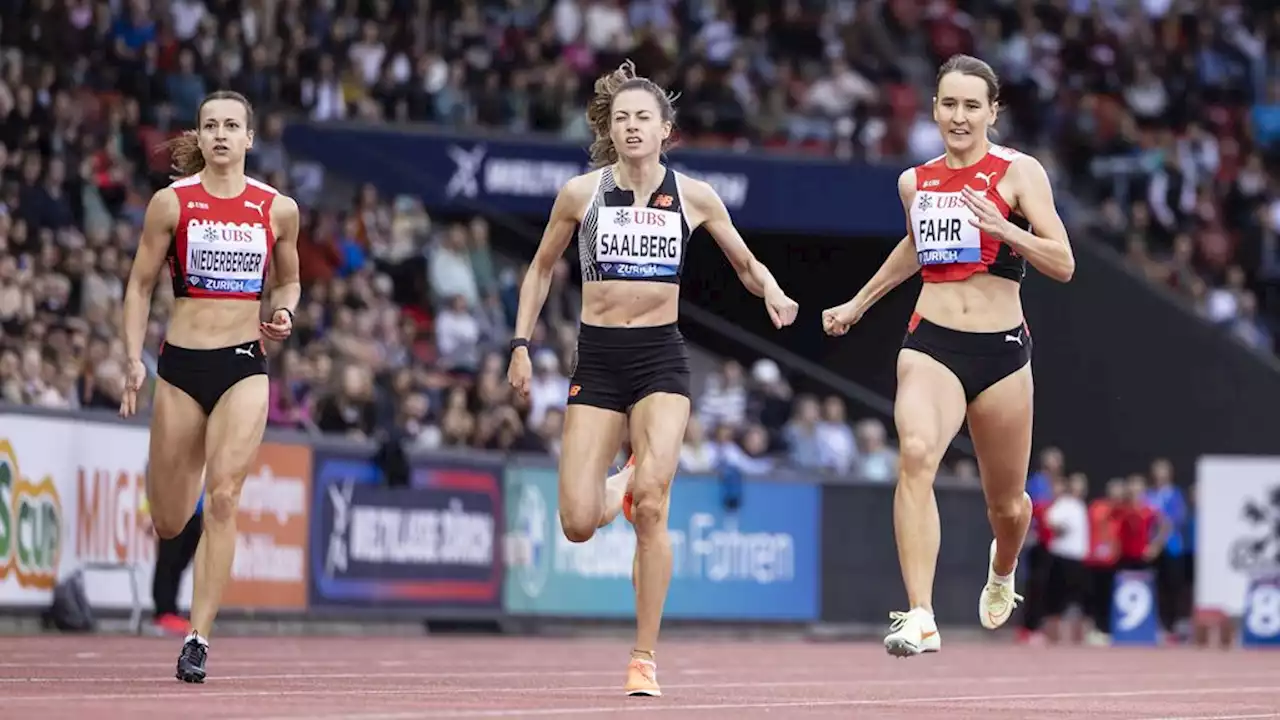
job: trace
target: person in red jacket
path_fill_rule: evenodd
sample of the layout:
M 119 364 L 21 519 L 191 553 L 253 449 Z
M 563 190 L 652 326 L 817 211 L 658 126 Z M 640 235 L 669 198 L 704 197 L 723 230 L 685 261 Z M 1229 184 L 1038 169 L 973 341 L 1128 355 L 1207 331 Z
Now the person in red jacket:
M 1170 523 L 1146 502 L 1146 481 L 1143 476 L 1134 474 L 1128 479 L 1126 490 L 1126 501 L 1118 507 L 1115 513 L 1119 551 L 1117 569 L 1128 570 L 1152 569 L 1154 561 L 1162 550 L 1170 532 Z
M 1115 567 L 1119 557 L 1117 534 L 1116 512 L 1124 501 L 1126 493 L 1125 481 L 1120 478 L 1113 478 L 1107 483 L 1105 496 L 1092 501 L 1089 506 L 1090 538 L 1089 552 L 1085 559 L 1085 565 L 1090 571 L 1091 578 L 1089 604 L 1090 612 L 1096 632 L 1106 635 L 1110 630 L 1111 589 L 1114 583 Z

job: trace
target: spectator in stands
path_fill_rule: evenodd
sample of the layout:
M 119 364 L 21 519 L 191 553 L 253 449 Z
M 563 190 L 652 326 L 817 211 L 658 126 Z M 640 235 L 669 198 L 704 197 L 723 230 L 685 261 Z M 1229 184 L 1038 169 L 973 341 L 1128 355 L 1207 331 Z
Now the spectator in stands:
M 818 439 L 828 460 L 830 469 L 841 475 L 848 473 L 857 458 L 857 447 L 852 428 L 848 422 L 845 403 L 839 396 L 829 395 L 824 399 L 822 407 L 822 419 L 817 423 Z
M 770 358 L 760 358 L 752 365 L 751 380 L 748 398 L 748 415 L 759 420 L 770 433 L 771 449 L 778 450 L 785 450 L 785 440 L 782 436 L 782 430 L 791 416 L 792 390 L 777 363 Z
M 711 444 L 718 461 L 717 468 L 731 468 L 740 472 L 745 475 L 761 475 L 772 471 L 776 466 L 776 462 L 770 458 L 753 455 L 738 442 L 735 427 L 726 424 L 722 424 L 716 427 L 714 438 Z
M 1048 545 L 1049 565 L 1045 610 L 1047 636 L 1054 642 L 1062 640 L 1062 617 L 1071 608 L 1086 610 L 1089 581 L 1083 562 L 1088 553 L 1090 540 L 1088 511 L 1085 502 L 1088 484 L 1086 476 L 1074 472 L 1068 479 L 1054 481 L 1054 498 L 1046 510 L 1043 519 L 1051 533 Z M 1080 643 L 1083 639 L 1083 625 L 1075 622 L 1071 635 L 1073 642 Z
M 1159 616 L 1163 629 L 1172 635 L 1180 621 L 1187 617 L 1189 609 L 1183 605 L 1184 588 L 1186 581 L 1185 555 L 1189 508 L 1183 493 L 1174 483 L 1174 469 L 1172 463 L 1163 457 L 1152 462 L 1150 473 L 1153 485 L 1146 495 L 1145 501 L 1162 516 L 1168 527 L 1168 537 L 1155 561 L 1159 607 Z
M 887 433 L 884 423 L 875 418 L 867 418 L 857 423 L 854 433 L 857 444 L 857 453 L 853 467 L 854 475 L 866 481 L 886 483 L 895 481 L 898 473 L 898 452 L 887 443 Z
M 698 417 L 692 416 L 687 424 L 684 443 L 682 447 L 680 458 L 680 469 L 685 472 L 696 473 L 710 473 L 716 469 L 719 459 L 713 445 L 707 441 L 704 426 Z
M 1140 570 L 1153 569 L 1154 562 L 1162 551 L 1170 535 L 1171 523 L 1147 502 L 1147 480 L 1140 474 L 1135 473 L 1126 480 L 1124 500 L 1116 510 L 1119 551 L 1118 570 Z
M 719 372 L 708 376 L 702 393 L 697 400 L 697 413 L 701 421 L 708 426 L 727 426 L 731 428 L 739 427 L 745 420 L 748 396 L 748 392 L 743 376 L 742 366 L 735 360 L 726 360 L 722 365 Z
M 542 348 L 535 353 L 533 359 L 533 373 L 529 394 L 530 407 L 528 420 L 531 425 L 540 425 L 547 410 L 554 409 L 562 412 L 566 409 L 570 390 L 569 378 L 562 371 L 559 358 L 553 350 Z
M 1047 447 L 1040 453 L 1039 466 L 1038 470 L 1032 474 L 1027 483 L 1027 492 L 1032 498 L 1033 503 L 1049 504 L 1054 496 L 1053 488 L 1055 483 L 1065 481 L 1064 469 L 1065 463 L 1062 451 L 1055 447 Z
M 1102 645 L 1108 643 L 1110 631 L 1110 620 L 1115 572 L 1120 556 L 1120 509 L 1124 505 L 1126 489 L 1124 479 L 1114 478 L 1107 482 L 1104 496 L 1093 500 L 1089 505 L 1090 550 L 1084 563 L 1090 570 L 1089 612 L 1095 629 L 1088 635 L 1089 644 Z
M 342 368 L 335 388 L 319 402 L 316 425 L 322 432 L 343 435 L 358 439 L 371 439 L 374 435 L 376 421 L 372 375 L 367 367 L 353 363 Z
M 833 466 L 833 458 L 820 437 L 819 424 L 821 417 L 821 410 L 816 398 L 811 395 L 802 395 L 797 398 L 793 411 L 793 415 L 784 430 L 784 435 L 788 449 L 788 457 L 792 465 L 809 470 L 830 470 Z

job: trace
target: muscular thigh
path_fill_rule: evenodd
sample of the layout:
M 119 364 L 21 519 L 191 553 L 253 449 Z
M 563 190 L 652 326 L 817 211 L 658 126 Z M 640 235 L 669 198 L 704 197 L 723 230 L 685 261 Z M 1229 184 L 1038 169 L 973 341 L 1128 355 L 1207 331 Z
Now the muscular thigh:
M 638 472 L 637 482 L 657 481 L 662 484 L 664 492 L 678 469 L 679 457 L 692 405 L 688 397 L 674 393 L 660 392 L 648 395 L 635 404 L 631 413 L 630 433 L 633 450 L 636 456 Z
M 559 464 L 559 494 L 561 508 L 580 503 L 591 508 L 599 506 L 604 501 L 604 481 L 620 447 L 627 418 L 622 412 L 583 404 L 570 404 L 566 411 Z
M 207 421 L 202 408 L 191 396 L 162 379 L 156 378 L 150 433 L 147 484 L 148 499 L 154 513 L 161 512 L 171 504 L 191 510 L 195 507 L 201 488 L 201 478 L 205 462 L 205 437 Z
M 1033 380 L 1029 364 L 984 390 L 969 406 L 968 417 L 970 436 L 974 444 L 984 491 L 990 500 L 1001 499 L 1024 491 L 1029 468 L 1032 440 L 1033 408 Z
M 934 358 L 912 349 L 902 349 L 899 354 L 897 366 L 898 385 L 895 399 L 894 416 L 902 462 L 923 464 L 930 467 L 908 468 L 922 470 L 936 469 L 951 442 L 964 422 L 965 412 L 965 395 L 961 383 L 951 371 Z
M 216 494 L 230 490 L 237 491 L 255 460 L 266 427 L 268 408 L 268 376 L 263 373 L 242 379 L 225 392 L 210 415 L 206 437 L 207 481 L 210 498 Z M 235 486 L 227 489 L 227 483 Z

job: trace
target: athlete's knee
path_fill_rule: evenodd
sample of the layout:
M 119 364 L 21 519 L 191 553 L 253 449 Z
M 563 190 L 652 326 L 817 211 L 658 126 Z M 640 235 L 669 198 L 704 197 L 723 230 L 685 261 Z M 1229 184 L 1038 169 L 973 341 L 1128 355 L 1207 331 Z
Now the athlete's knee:
M 592 510 L 580 504 L 563 504 L 559 512 L 562 531 L 567 540 L 574 543 L 582 543 L 591 539 L 596 531 L 602 513 L 599 508 Z
M 180 535 L 190 519 L 191 512 L 184 518 L 178 513 L 157 511 L 153 505 L 151 512 L 151 522 L 156 534 L 163 540 L 170 540 Z
M 240 490 L 240 482 L 234 478 L 214 478 L 209 479 L 204 517 L 207 524 L 225 524 L 234 522 L 238 509 Z
M 942 450 L 919 434 L 910 431 L 901 435 L 899 442 L 899 460 L 902 477 L 913 479 L 932 479 L 940 464 L 942 455 Z
M 989 518 L 996 521 L 1004 521 L 1009 522 L 1020 519 L 1029 512 L 1025 495 L 1020 492 L 1003 497 L 988 497 L 987 506 Z
M 675 463 L 670 462 L 651 452 L 647 452 L 637 459 L 632 486 L 632 513 L 633 523 L 638 533 L 643 534 L 665 527 L 664 518 L 667 496 L 675 469 Z

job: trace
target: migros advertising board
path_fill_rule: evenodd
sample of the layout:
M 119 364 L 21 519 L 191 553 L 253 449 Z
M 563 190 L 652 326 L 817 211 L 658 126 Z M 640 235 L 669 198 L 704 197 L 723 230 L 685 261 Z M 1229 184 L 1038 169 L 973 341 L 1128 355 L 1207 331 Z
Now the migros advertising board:
M 157 541 L 143 508 L 149 437 L 145 427 L 82 420 L 0 414 L 0 606 L 45 607 L 50 603 L 55 583 L 89 564 L 116 565 L 135 564 L 138 593 L 149 610 Z M 232 581 L 224 594 L 224 607 L 245 609 L 298 610 L 306 609 L 306 553 L 312 452 L 306 446 L 264 444 L 246 481 L 237 521 L 240 531 Z M 124 609 L 131 607 L 133 594 L 128 573 L 86 569 L 85 586 L 89 601 L 95 608 Z M 179 606 L 190 607 L 190 572 L 179 592 Z

